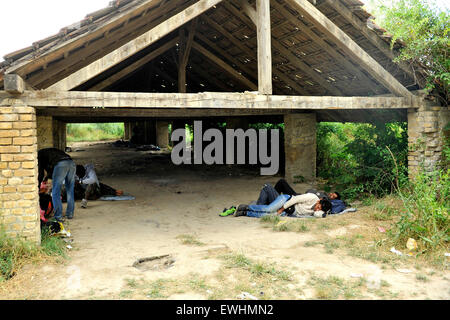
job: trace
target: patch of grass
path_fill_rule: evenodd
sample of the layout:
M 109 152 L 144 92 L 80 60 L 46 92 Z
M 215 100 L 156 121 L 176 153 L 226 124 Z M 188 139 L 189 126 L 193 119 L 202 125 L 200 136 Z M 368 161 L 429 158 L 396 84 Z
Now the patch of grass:
M 274 215 L 266 215 L 261 218 L 260 221 L 267 226 L 272 227 L 273 231 L 284 232 L 297 232 L 301 233 L 308 232 L 310 229 L 306 222 L 294 219 L 283 219 L 278 216 Z
M 98 141 L 119 139 L 123 138 L 124 134 L 124 127 L 123 123 L 94 123 L 90 124 L 68 124 L 67 129 L 67 142 L 93 141 Z
M 166 284 L 168 280 L 164 279 L 159 279 L 149 284 L 151 285 L 150 286 L 150 290 L 146 293 L 146 297 L 153 299 L 159 299 L 166 298 L 166 296 L 163 292 L 166 288 Z
M 6 233 L 4 227 L 0 225 L 0 282 L 11 279 L 20 269 L 24 264 L 37 261 L 46 257 L 53 256 L 67 258 L 66 253 L 65 243 L 62 239 L 51 236 L 48 232 L 42 231 L 41 246 L 39 246 L 33 242 L 27 241 L 21 238 L 13 238 Z
M 359 299 L 363 297 L 361 289 L 365 288 L 365 283 L 366 283 L 364 279 L 359 279 L 355 281 L 347 281 L 341 278 L 334 276 L 330 276 L 326 278 L 322 278 L 314 275 L 306 282 L 315 289 L 315 297 L 322 300 L 349 299 Z
M 264 262 L 256 262 L 246 257 L 242 254 L 229 254 L 221 257 L 226 261 L 225 268 L 238 268 L 246 270 L 257 277 L 270 275 L 269 276 L 275 277 L 275 279 L 285 281 L 290 281 L 292 277 L 289 271 L 275 269 L 275 265 Z
M 195 235 L 191 235 L 183 234 L 185 235 L 180 235 L 176 237 L 182 244 L 189 245 L 199 246 L 203 246 L 206 244 L 200 241 L 199 241 Z
M 418 281 L 427 282 L 429 281 L 426 275 L 422 274 L 416 274 L 416 278 Z

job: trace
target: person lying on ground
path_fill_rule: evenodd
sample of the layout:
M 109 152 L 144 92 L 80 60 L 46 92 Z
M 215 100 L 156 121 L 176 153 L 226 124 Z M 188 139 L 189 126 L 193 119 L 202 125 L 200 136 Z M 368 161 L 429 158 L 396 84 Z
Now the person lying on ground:
M 346 209 L 347 205 L 341 198 L 340 194 L 336 191 L 329 193 L 322 192 L 315 189 L 310 189 L 305 192 L 305 194 L 309 193 L 317 195 L 321 199 L 329 200 L 332 206 L 331 214 L 339 213 Z M 293 188 L 289 185 L 285 179 L 280 179 L 276 184 L 274 188 L 278 194 L 298 195 Z M 266 201 L 264 197 L 260 197 L 257 201 Z M 268 204 L 266 203 L 257 203 L 258 204 Z M 268 194 L 271 191 L 267 191 Z
M 82 208 L 87 208 L 87 200 L 96 200 L 103 196 L 119 196 L 123 194 L 122 190 L 117 190 L 111 187 L 99 182 L 97 175 L 94 168 L 94 164 L 86 164 L 85 166 L 81 165 L 76 165 L 76 179 L 80 186 L 85 190 L 81 205 Z
M 320 199 L 317 195 L 310 193 L 292 196 L 285 194 L 278 195 L 269 205 L 240 205 L 234 215 L 235 217 L 244 216 L 254 217 L 258 218 L 270 214 L 285 215 L 297 217 L 309 216 L 324 217 L 331 212 L 331 203 L 325 199 Z M 277 194 L 277 190 L 271 190 L 271 185 L 266 185 L 262 192 L 270 192 L 270 196 L 273 196 Z
M 68 219 L 72 219 L 74 215 L 74 196 L 75 174 L 76 165 L 70 156 L 61 150 L 54 148 L 46 148 L 38 151 L 38 188 L 40 188 L 45 176 L 52 179 L 52 202 L 54 210 L 54 216 L 57 221 L 62 222 L 63 218 L 62 214 L 63 208 L 61 198 L 61 191 L 63 183 L 65 183 L 67 194 L 67 201 L 66 216 Z

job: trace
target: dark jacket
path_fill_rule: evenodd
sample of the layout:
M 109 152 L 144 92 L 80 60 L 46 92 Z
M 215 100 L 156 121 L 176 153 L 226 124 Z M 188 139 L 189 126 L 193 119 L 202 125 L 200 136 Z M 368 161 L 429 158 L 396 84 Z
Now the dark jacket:
M 48 148 L 44 149 L 38 151 L 38 167 L 39 171 L 38 176 L 39 187 L 44 177 L 44 169 L 47 173 L 47 177 L 52 178 L 54 168 L 58 162 L 65 160 L 73 160 L 70 156 L 64 152 L 58 149 L 54 148 Z

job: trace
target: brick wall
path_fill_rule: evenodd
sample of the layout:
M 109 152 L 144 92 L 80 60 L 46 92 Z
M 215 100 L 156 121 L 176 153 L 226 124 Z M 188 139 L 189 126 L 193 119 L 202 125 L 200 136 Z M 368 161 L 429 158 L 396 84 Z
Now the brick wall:
M 37 158 L 37 137 L 35 108 L 21 104 L 21 100 L 9 99 L 9 105 L 0 105 L 0 223 L 6 228 L 6 232 L 13 236 L 17 235 L 33 241 L 40 242 L 40 232 L 39 211 L 37 177 L 38 173 Z
M 409 174 L 413 176 L 421 165 L 426 171 L 430 171 L 440 166 L 440 162 L 443 155 L 442 153 L 444 144 L 444 134 L 443 129 L 450 120 L 450 111 L 448 107 L 442 107 L 429 105 L 425 105 L 418 109 L 412 109 L 408 110 L 408 142 L 409 146 L 408 157 Z

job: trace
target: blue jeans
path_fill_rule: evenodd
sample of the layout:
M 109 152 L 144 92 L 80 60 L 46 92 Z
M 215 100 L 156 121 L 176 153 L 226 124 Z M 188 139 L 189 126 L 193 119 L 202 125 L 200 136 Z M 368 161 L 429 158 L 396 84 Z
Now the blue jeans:
M 249 217 L 253 217 L 258 218 L 268 214 L 276 213 L 278 209 L 279 209 L 289 200 L 291 196 L 283 194 L 283 195 L 278 196 L 273 202 L 268 205 L 248 205 L 249 209 L 247 212 L 247 216 Z
M 67 202 L 66 217 L 73 217 L 75 204 L 74 201 L 74 192 L 75 178 L 76 166 L 73 160 L 64 160 L 57 163 L 54 168 L 52 178 L 52 199 L 54 210 L 54 215 L 56 219 L 62 219 L 62 211 L 61 188 L 64 181 L 67 194 Z

